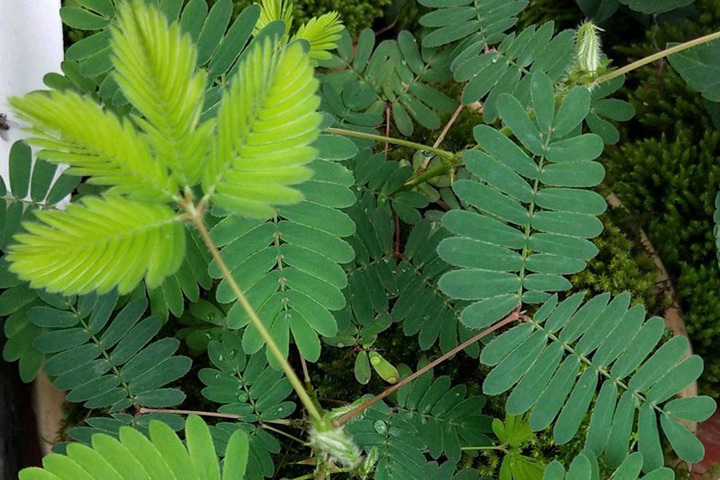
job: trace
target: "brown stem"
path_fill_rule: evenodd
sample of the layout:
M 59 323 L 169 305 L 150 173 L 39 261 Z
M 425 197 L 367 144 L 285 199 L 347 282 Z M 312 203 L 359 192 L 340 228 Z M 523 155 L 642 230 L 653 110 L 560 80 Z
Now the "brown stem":
M 438 148 L 443 141 L 448 132 L 451 127 L 455 122 L 464 107 L 464 106 L 461 102 L 451 117 L 448 122 L 444 127 L 433 146 L 434 148 Z
M 386 397 L 431 369 L 445 361 L 457 353 L 468 347 L 487 335 L 522 317 L 518 308 L 502 320 L 471 338 L 435 360 L 376 396 L 347 413 L 336 419 L 334 423 L 339 426 L 345 423 L 374 404 Z

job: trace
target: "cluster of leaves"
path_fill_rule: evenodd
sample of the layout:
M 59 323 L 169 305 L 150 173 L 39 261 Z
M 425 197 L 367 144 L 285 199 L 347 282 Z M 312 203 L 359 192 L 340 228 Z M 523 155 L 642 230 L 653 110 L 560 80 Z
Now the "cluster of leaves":
M 232 1 L 218 0 L 210 9 L 205 0 L 145 2 L 79 1 L 61 12 L 68 25 L 97 32 L 69 48 L 63 76 L 50 74 L 46 83 L 55 89 L 13 101 L 46 161 L 70 164 L 67 175 L 86 176 L 103 190 L 58 212 L 47 198 L 63 196 L 75 185 L 61 176 L 53 188 L 49 164 L 29 165 L 27 146 L 18 145 L 13 163 L 2 231 L 17 232 L 24 213 L 36 209 L 37 223 L 25 223 L 8 251 L 9 268 L 0 275 L 8 289 L 9 358 L 21 358 L 29 378 L 46 353 L 45 371 L 75 400 L 112 416 L 92 418 L 69 434 L 95 447 L 111 441 L 95 432 L 119 436 L 124 451 L 141 451 L 148 444 L 145 460 L 178 451 L 177 463 L 207 469 L 207 478 L 220 478 L 215 451 L 226 454 L 226 473 L 258 480 L 276 475 L 273 455 L 282 451 L 271 424 L 294 426 L 291 388 L 249 310 L 237 298 L 236 279 L 285 358 L 295 346 L 307 362 L 319 361 L 323 343 L 355 348 L 358 381 L 369 380 L 369 362 L 388 383 L 410 376 L 408 367 L 396 368 L 371 348 L 379 333 L 396 325 L 422 349 L 446 352 L 508 316 L 524 320 L 481 349 L 477 342 L 465 351 L 492 369 L 482 383 L 485 395 L 510 394 L 505 408 L 510 415 L 527 414 L 527 422 L 495 424 L 481 412 L 486 398 L 429 371 L 356 417 L 346 428 L 367 457 L 359 474 L 380 479 L 470 480 L 478 473 L 461 467 L 462 449 L 491 446 L 490 431 L 510 449 L 499 471 L 502 479 L 525 474 L 537 477 L 544 467 L 519 453 L 532 432 L 553 426 L 554 440 L 561 445 L 586 432 L 584 452 L 570 464 L 567 478 L 596 480 L 598 455 L 622 478 L 666 479 L 658 425 L 679 457 L 691 463 L 702 457 L 702 445 L 678 421 L 707 419 L 716 406 L 710 398 L 671 399 L 703 370 L 699 356 L 683 357 L 688 347 L 683 336 L 663 342 L 663 320 L 651 318 L 625 294 L 573 295 L 561 301 L 572 285 L 568 277 L 584 270 L 598 250 L 591 240 L 601 234 L 605 200 L 592 189 L 605 179 L 598 157 L 619 135 L 609 120 L 624 120 L 634 113 L 626 103 L 607 98 L 623 84 L 620 78 L 591 90 L 566 74 L 576 62 L 572 31 L 556 32 L 552 22 L 509 33 L 527 1 L 420 0 L 429 10 L 419 22 L 429 30 L 420 41 L 407 31 L 377 44 L 373 31 L 362 31 L 355 46 L 332 14 L 308 21 L 293 34 L 290 2 L 273 0 L 245 9 L 232 21 Z M 457 104 L 437 86 L 452 79 L 464 84 L 462 104 L 482 104 L 484 123 L 473 129 L 474 144 L 459 152 L 426 149 L 436 155 L 398 162 L 374 151 L 374 138 L 347 140 L 332 125 L 370 134 L 382 122 L 408 137 L 418 127 L 437 130 Z M 170 431 L 126 410 L 178 405 L 185 394 L 168 385 L 189 373 L 191 359 L 175 354 L 180 342 L 174 338 L 155 339 L 167 317 L 170 331 L 181 314 L 187 321 L 190 350 L 206 354 L 211 364 L 199 370 L 203 396 L 230 420 L 208 428 L 189 418 L 186 451 Z M 447 173 L 463 163 L 457 179 L 437 178 L 431 188 L 413 188 L 424 171 Z M 68 457 L 48 457 L 70 468 L 90 455 L 88 448 L 67 445 Z M 566 478 L 564 467 L 555 461 L 545 470 L 546 479 Z M 34 290 L 8 272 L 52 292 L 81 295 L 75 299 Z M 221 248 L 211 263 L 200 242 Z M 127 425 L 150 431 L 151 442 L 127 429 Z M 174 428 L 182 428 L 176 416 L 160 415 Z M 145 316 L 149 298 L 157 315 Z M 184 227 L 192 221 L 200 234 Z M 313 65 L 326 67 L 316 76 Z

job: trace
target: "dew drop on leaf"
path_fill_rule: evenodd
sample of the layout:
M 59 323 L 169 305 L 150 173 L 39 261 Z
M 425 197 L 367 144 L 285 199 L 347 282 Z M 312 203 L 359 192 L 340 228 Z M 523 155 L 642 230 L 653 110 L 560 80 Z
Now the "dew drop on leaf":
M 376 420 L 378 421 L 374 422 L 373 426 L 375 430 L 378 434 L 383 434 L 387 433 L 388 429 L 387 425 L 384 421 L 380 420 Z

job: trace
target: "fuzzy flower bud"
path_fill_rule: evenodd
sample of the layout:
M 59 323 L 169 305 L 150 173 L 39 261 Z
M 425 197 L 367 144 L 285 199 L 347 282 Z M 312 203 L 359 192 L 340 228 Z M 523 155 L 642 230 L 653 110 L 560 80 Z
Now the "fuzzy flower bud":
M 313 422 L 309 432 L 310 442 L 320 459 L 326 463 L 330 462 L 347 467 L 352 468 L 356 467 L 360 462 L 362 458 L 360 449 L 355 445 L 351 436 L 345 432 L 342 427 L 335 427 L 329 418 L 321 423 Z
M 595 76 L 601 65 L 602 59 L 602 53 L 599 32 L 603 31 L 602 29 L 591 22 L 587 21 L 579 26 L 577 32 L 575 41 L 576 53 L 576 65 L 579 70 L 589 73 Z

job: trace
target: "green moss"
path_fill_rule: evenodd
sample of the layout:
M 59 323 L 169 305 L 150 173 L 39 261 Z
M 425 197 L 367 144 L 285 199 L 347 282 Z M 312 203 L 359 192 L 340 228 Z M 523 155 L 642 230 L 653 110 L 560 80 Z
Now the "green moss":
M 650 312 L 654 311 L 658 300 L 653 293 L 656 274 L 656 268 L 651 257 L 645 253 L 635 240 L 631 239 L 631 233 L 626 233 L 607 216 L 603 216 L 604 230 L 601 236 L 594 241 L 599 250 L 599 254 L 588 263 L 588 268 L 573 276 L 571 280 L 575 291 L 585 291 L 591 296 L 606 292 L 617 294 L 627 291 L 631 293 L 634 303 L 643 303 Z

